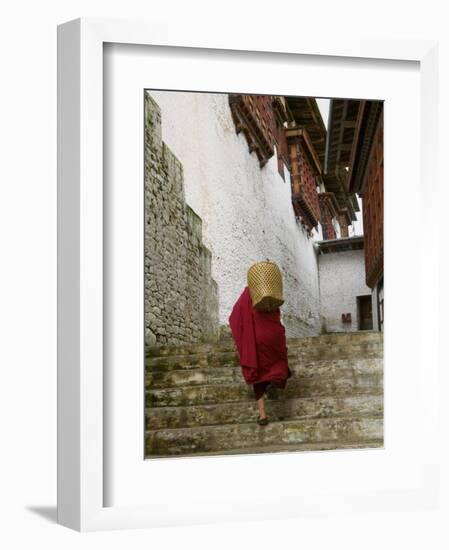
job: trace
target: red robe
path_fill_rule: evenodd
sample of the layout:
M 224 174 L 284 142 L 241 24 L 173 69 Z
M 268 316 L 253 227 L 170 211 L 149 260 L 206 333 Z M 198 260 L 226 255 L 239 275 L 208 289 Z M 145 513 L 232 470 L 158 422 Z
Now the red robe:
M 248 287 L 246 287 L 233 307 L 229 320 L 233 338 L 239 355 L 243 377 L 248 384 L 253 384 L 270 381 L 276 387 L 284 388 L 287 378 L 291 375 L 288 365 L 285 329 L 280 320 L 280 307 L 271 312 L 265 312 L 259 311 L 253 307 Z

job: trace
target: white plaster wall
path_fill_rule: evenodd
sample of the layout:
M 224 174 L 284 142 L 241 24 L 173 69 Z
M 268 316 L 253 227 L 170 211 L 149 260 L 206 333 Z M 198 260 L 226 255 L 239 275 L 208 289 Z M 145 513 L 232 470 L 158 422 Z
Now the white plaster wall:
M 278 173 L 275 156 L 261 169 L 255 153 L 249 154 L 247 143 L 242 133 L 236 134 L 226 94 L 212 94 L 183 92 L 150 91 L 151 95 L 160 106 L 162 114 L 162 138 L 184 165 L 186 201 L 203 220 L 203 240 L 212 252 L 212 275 L 219 287 L 219 324 L 226 324 L 233 305 L 246 284 L 247 269 L 252 263 L 268 258 L 276 262 L 283 272 L 285 302 L 281 309 L 288 336 L 315 334 L 320 331 L 318 272 L 313 240 L 296 222 L 291 202 L 290 178 L 287 171 L 285 182 Z
M 336 233 L 336 238 L 341 238 L 341 231 L 340 224 L 337 218 L 336 217 L 332 219 L 333 226 Z
M 363 235 L 363 207 L 362 200 L 357 194 L 356 196 L 360 211 L 356 212 L 356 216 L 357 220 L 352 222 L 353 223 L 349 226 L 349 230 L 348 232 L 349 236 L 359 236 Z
M 313 231 L 312 238 L 316 241 L 320 241 L 324 239 L 322 225 L 319 223 L 316 230 Z
M 326 331 L 330 332 L 351 331 L 358 330 L 357 317 L 357 296 L 371 295 L 371 290 L 365 283 L 364 249 L 323 254 L 319 256 L 320 305 L 321 313 Z M 352 324 L 343 324 L 341 320 L 342 313 L 351 313 Z

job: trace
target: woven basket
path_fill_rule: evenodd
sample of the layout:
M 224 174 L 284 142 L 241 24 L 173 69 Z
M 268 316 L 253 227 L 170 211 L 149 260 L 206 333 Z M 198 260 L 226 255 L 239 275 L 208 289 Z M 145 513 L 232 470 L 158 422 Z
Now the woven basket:
M 248 286 L 253 306 L 260 311 L 272 311 L 284 303 L 283 294 L 282 274 L 278 266 L 274 262 L 268 261 L 262 261 L 252 265 L 249 269 L 247 275 Z

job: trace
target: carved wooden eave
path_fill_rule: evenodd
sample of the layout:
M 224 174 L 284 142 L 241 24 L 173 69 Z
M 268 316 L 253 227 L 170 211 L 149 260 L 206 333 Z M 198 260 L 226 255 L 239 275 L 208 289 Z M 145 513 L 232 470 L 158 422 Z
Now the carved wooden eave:
M 318 196 L 320 203 L 327 207 L 330 214 L 332 218 L 337 217 L 340 211 L 338 203 L 333 192 L 323 192 L 318 194 Z
M 284 96 L 294 119 L 296 125 L 304 127 L 310 137 L 310 140 L 317 154 L 320 161 L 321 167 L 323 170 L 325 157 L 326 139 L 326 128 L 321 115 L 316 99 L 311 97 Z
M 343 217 L 344 216 L 347 223 L 347 225 L 351 225 L 353 220 L 352 219 L 348 208 L 343 208 L 338 211 L 339 216 Z
M 291 168 L 290 157 L 286 140 L 286 128 L 289 126 L 295 126 L 295 123 L 292 114 L 286 101 L 283 96 L 273 96 L 272 102 L 272 106 L 275 122 L 275 126 L 277 126 L 279 130 L 275 132 L 276 137 L 275 140 L 278 158 L 282 160 L 284 166 L 291 172 Z
M 253 96 L 237 94 L 229 94 L 229 103 L 237 134 L 243 132 L 248 143 L 249 153 L 256 152 L 261 167 L 263 167 L 266 163 L 274 154 L 274 140 L 271 128 L 266 127 L 265 122 L 261 119 L 258 120 L 254 113 L 255 109 Z
M 292 198 L 292 203 L 295 215 L 299 220 L 305 224 L 309 231 L 313 228 L 318 228 L 319 219 L 309 207 L 308 203 L 301 196 L 293 195 Z
M 284 96 L 274 96 L 272 104 L 274 113 L 280 125 L 285 125 L 283 124 L 291 125 L 295 125 L 295 121 L 293 115 L 287 102 Z
M 317 174 L 321 174 L 322 170 L 320 161 L 318 156 L 314 148 L 311 140 L 309 135 L 307 131 L 304 127 L 298 126 L 294 126 L 296 127 L 286 129 L 286 134 L 288 142 L 298 140 L 303 144 L 304 148 L 309 160 L 315 169 Z
M 292 203 L 294 208 L 295 214 L 309 230 L 317 227 L 320 219 L 320 211 L 317 191 L 316 190 L 317 183 L 316 179 L 321 174 L 321 165 L 307 132 L 304 127 L 294 127 L 286 130 L 287 141 L 290 153 L 290 158 L 292 170 L 291 174 L 292 184 Z M 314 180 L 312 185 L 308 180 L 303 180 L 301 163 L 305 161 L 310 167 Z

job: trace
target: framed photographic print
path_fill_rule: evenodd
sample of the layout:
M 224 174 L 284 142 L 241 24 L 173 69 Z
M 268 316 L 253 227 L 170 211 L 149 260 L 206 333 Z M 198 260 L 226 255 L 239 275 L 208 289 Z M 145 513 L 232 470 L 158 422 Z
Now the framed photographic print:
M 427 299 L 436 261 L 426 239 L 410 240 L 401 230 L 406 196 L 408 217 L 430 218 L 435 176 L 436 112 L 433 83 L 438 69 L 434 43 L 373 41 L 348 45 L 331 39 L 319 45 L 305 36 L 274 43 L 256 35 L 251 44 L 217 34 L 197 39 L 138 23 L 83 19 L 59 27 L 58 90 L 59 111 L 58 234 L 58 521 L 75 529 L 88 530 L 267 519 L 398 508 L 413 509 L 436 504 L 438 480 L 431 465 L 438 463 L 435 395 L 437 391 L 436 330 L 422 320 L 437 317 L 437 300 Z M 415 446 L 418 428 L 422 444 Z
M 382 336 L 383 320 L 378 314 L 383 283 L 383 101 L 375 100 L 316 99 L 307 97 L 144 90 L 145 159 L 145 262 L 146 458 L 378 447 L 383 447 Z

